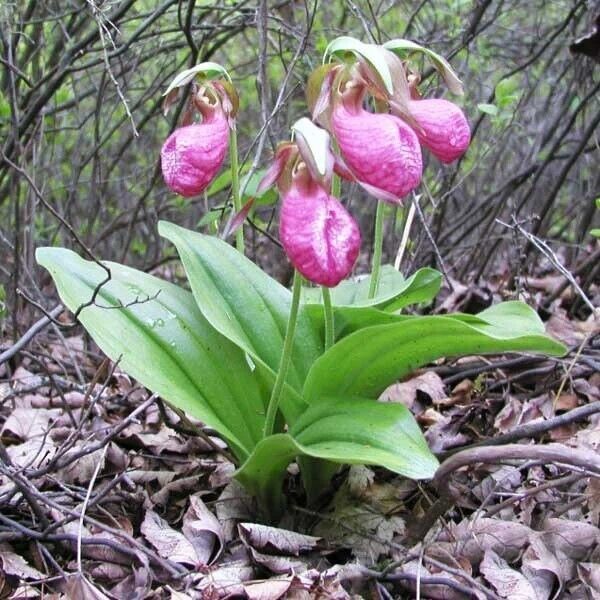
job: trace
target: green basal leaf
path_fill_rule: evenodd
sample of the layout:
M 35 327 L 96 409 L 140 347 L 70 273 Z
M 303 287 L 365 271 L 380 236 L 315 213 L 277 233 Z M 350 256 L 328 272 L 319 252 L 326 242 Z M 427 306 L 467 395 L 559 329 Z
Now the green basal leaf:
M 331 290 L 332 303 L 337 306 L 365 307 L 372 306 L 388 312 L 392 312 L 413 304 L 431 301 L 438 292 L 441 285 L 441 273 L 428 267 L 419 270 L 406 280 L 392 265 L 382 265 L 377 294 L 373 299 L 368 297 L 370 282 L 370 275 L 359 279 L 344 281 Z M 322 304 L 322 293 L 320 288 L 304 288 L 302 292 L 302 301 L 307 304 Z
M 291 293 L 231 246 L 222 240 L 190 231 L 170 223 L 159 222 L 159 233 L 176 246 L 187 274 L 196 301 L 202 313 L 214 328 L 250 355 L 255 362 L 264 365 L 273 378 L 279 366 L 291 303 Z M 298 317 L 291 365 L 288 374 L 287 382 L 297 393 L 290 391 L 283 399 L 282 408 L 289 423 L 293 422 L 306 406 L 299 394 L 310 367 L 322 352 L 322 343 L 312 321 L 302 309 Z
M 367 44 L 348 36 L 342 36 L 333 40 L 327 47 L 324 54 L 324 62 L 327 62 L 333 54 L 343 59 L 350 53 L 367 61 L 381 80 L 385 88 L 390 95 L 394 92 L 393 82 L 389 67 L 384 54 L 379 46 L 372 44 Z
M 168 95 L 173 89 L 185 86 L 191 82 L 197 75 L 201 74 L 208 79 L 213 79 L 223 77 L 230 81 L 231 79 L 226 69 L 217 63 L 211 62 L 203 62 L 193 67 L 180 72 L 172 81 L 163 95 L 164 96 Z
M 458 95 L 463 95 L 464 92 L 462 83 L 446 59 L 437 53 L 414 42 L 404 39 L 394 39 L 383 44 L 383 47 L 388 49 L 397 54 L 401 55 L 406 52 L 411 53 L 415 52 L 425 54 L 431 61 L 435 69 L 440 73 L 451 92 Z
M 343 464 L 362 464 L 382 466 L 392 471 L 414 479 L 432 479 L 439 463 L 429 449 L 420 429 L 411 413 L 404 405 L 392 403 L 381 403 L 369 398 L 333 398 L 320 398 L 305 412 L 288 433 L 271 436 L 259 442 L 253 453 L 235 475 L 270 511 L 273 518 L 281 515 L 284 507 L 282 484 L 288 464 L 298 456 L 307 456 Z
M 590 233 L 593 237 L 600 238 L 600 228 L 595 228 L 590 230 Z
M 304 389 L 304 398 L 311 403 L 320 397 L 335 394 L 343 394 L 376 397 L 389 385 L 420 367 L 440 358 L 514 351 L 527 351 L 559 356 L 565 353 L 565 347 L 544 334 L 543 325 L 535 312 L 523 303 L 512 302 L 494 306 L 476 316 L 464 315 L 409 317 L 402 318 L 396 323 L 389 321 L 399 317 L 387 315 L 387 324 L 364 327 L 338 341 L 315 362 L 307 377 Z
M 84 308 L 79 315 L 79 320 L 102 350 L 125 371 L 170 403 L 207 424 L 221 434 L 242 461 L 262 437 L 263 417 L 268 396 L 261 388 L 259 375 L 253 373 L 246 360 L 243 351 L 214 329 L 198 309 L 191 293 L 179 287 L 134 269 L 107 262 L 112 278 L 100 288 L 95 304 Z M 84 260 L 70 250 L 55 248 L 39 248 L 36 254 L 38 262 L 51 273 L 63 303 L 73 311 L 89 301 L 98 284 L 106 278 L 106 271 L 93 262 Z

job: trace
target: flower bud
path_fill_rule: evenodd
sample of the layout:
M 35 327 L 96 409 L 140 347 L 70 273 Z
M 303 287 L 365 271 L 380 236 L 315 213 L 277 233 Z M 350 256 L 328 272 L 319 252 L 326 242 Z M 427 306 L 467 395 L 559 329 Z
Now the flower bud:
M 359 254 L 361 239 L 358 225 L 350 214 L 336 198 L 328 194 L 323 188 L 304 173 L 305 168 L 301 167 L 292 184 L 283 195 L 280 219 L 280 237 L 285 251 L 295 268 L 307 279 L 317 284 L 333 287 L 349 275 Z
M 161 150 L 161 166 L 164 179 L 168 187 L 175 192 L 185 197 L 190 197 L 200 194 L 212 182 L 222 165 L 228 146 L 229 128 L 227 118 L 220 106 L 205 107 L 202 122 L 178 128 L 168 137 Z
M 418 126 L 416 133 L 420 142 L 443 163 L 450 163 L 459 158 L 464 154 L 470 143 L 470 127 L 462 110 L 452 102 L 442 99 L 409 100 L 408 107 L 411 116 Z
M 360 97 L 356 95 L 352 98 L 345 98 L 336 105 L 332 113 L 331 125 L 341 153 L 347 166 L 361 185 L 378 198 L 397 203 L 419 185 L 422 174 L 422 157 L 418 139 L 414 131 L 398 117 L 389 114 L 371 113 L 363 109 Z

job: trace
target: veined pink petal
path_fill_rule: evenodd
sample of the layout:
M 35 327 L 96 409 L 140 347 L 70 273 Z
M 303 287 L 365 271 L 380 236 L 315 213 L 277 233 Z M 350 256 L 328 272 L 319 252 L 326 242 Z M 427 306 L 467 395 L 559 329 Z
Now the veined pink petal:
M 393 198 L 398 202 L 418 186 L 422 175 L 422 157 L 418 139 L 414 131 L 399 118 L 388 114 L 371 113 L 361 108 L 348 107 L 343 101 L 333 111 L 331 122 L 334 134 L 345 162 L 360 183 L 366 184 L 387 193 L 388 197 Z
M 287 254 L 294 267 L 305 277 L 315 283 L 329 287 L 333 287 L 350 274 L 358 255 L 361 241 L 360 233 L 357 223 L 339 201 L 314 182 L 304 184 L 294 183 L 283 197 L 280 219 L 280 238 Z
M 226 116 L 219 108 L 206 115 L 202 123 L 190 125 L 176 129 L 167 139 L 161 150 L 161 165 L 164 179 L 169 188 L 185 197 L 190 197 L 201 193 L 212 181 L 221 167 L 228 147 L 229 129 Z
M 429 149 L 442 163 L 450 163 L 462 156 L 470 144 L 470 128 L 463 111 L 455 104 L 444 99 L 424 99 L 409 101 L 409 112 L 421 129 L 416 129 L 416 133 L 422 145 Z

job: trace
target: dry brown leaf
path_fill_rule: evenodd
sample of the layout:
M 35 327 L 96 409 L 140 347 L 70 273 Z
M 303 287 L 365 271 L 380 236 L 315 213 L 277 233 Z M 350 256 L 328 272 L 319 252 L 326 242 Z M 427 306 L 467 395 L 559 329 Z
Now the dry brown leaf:
M 543 540 L 546 546 L 559 557 L 564 556 L 574 560 L 582 560 L 589 554 L 600 541 L 600 531 L 596 526 L 580 521 L 572 521 L 567 519 L 550 517 L 545 519 L 543 525 Z
M 262 551 L 282 553 L 289 555 L 298 556 L 300 553 L 314 550 L 322 538 L 298 533 L 278 528 L 252 523 L 240 523 L 238 526 L 240 537 L 246 545 Z
M 53 457 L 56 452 L 56 448 L 53 442 L 48 438 L 39 437 L 41 438 L 31 439 L 21 444 L 14 446 L 8 446 L 7 452 L 11 460 L 14 465 L 23 468 L 38 468 L 43 466 Z
M 35 580 L 44 579 L 45 576 L 39 571 L 28 564 L 23 557 L 15 553 L 8 544 L 0 544 L 0 562 L 3 572 L 7 574 L 16 576 L 20 579 L 31 579 Z
M 569 346 L 580 344 L 586 336 L 575 326 L 575 322 L 568 317 L 565 309 L 556 308 L 550 318 L 545 325 L 546 333 Z
M 591 598 L 595 599 L 600 598 L 600 564 L 588 562 L 584 562 L 577 565 L 577 572 L 579 577 L 585 586 L 586 586 Z
M 496 590 L 502 598 L 509 598 L 512 600 L 534 600 L 538 597 L 534 589 L 527 579 L 519 572 L 509 567 L 508 563 L 493 551 L 489 549 L 485 551 L 484 557 L 479 567 L 481 572 L 487 580 Z
M 215 560 L 221 554 L 224 544 L 224 540 L 222 528 L 218 520 L 206 506 L 198 493 L 189 497 L 190 504 L 183 518 L 182 532 L 191 543 L 195 549 L 198 560 L 201 564 L 206 565 Z
M 444 406 L 451 406 L 456 404 L 463 405 L 469 405 L 471 402 L 473 397 L 473 393 L 475 389 L 475 385 L 473 381 L 469 379 L 463 379 L 452 389 L 450 397 L 439 401 L 438 404 Z
M 199 561 L 194 547 L 190 541 L 181 533 L 171 528 L 169 524 L 156 513 L 151 510 L 147 510 L 143 521 L 140 527 L 140 531 L 148 541 L 157 551 L 159 555 L 172 561 L 178 563 L 192 566 L 196 566 Z
M 22 366 L 19 366 L 14 372 L 11 378 L 14 390 L 18 391 L 25 388 L 29 388 L 41 385 L 43 380 L 41 376 L 33 373 Z
M 275 574 L 288 574 L 301 572 L 307 570 L 307 565 L 299 559 L 286 556 L 282 556 L 266 554 L 261 553 L 250 546 L 250 554 L 254 562 L 269 570 Z
M 88 454 L 85 454 L 58 471 L 57 473 L 61 480 L 67 483 L 73 484 L 74 483 L 85 484 L 90 481 L 98 465 L 99 461 L 102 461 L 99 472 L 104 468 L 105 456 L 103 449 L 99 449 Z M 81 451 L 86 446 L 80 445 L 76 445 L 64 454 L 65 459 Z
M 76 574 L 69 575 L 65 585 L 65 595 L 71 600 L 109 600 L 109 598 L 99 589 L 84 577 L 80 574 Z
M 597 527 L 600 526 L 600 479 L 592 477 L 590 478 L 585 491 L 586 501 L 589 510 L 590 522 Z
M 150 588 L 152 580 L 152 575 L 148 568 L 142 567 L 133 569 L 132 573 L 122 580 L 111 589 L 111 594 L 116 598 L 121 598 L 125 599 L 140 600 L 147 598 Z
M 450 524 L 450 532 L 456 540 L 454 554 L 468 558 L 474 564 L 479 564 L 486 550 L 492 550 L 506 560 L 514 560 L 529 541 L 532 532 L 529 527 L 514 521 L 507 521 L 491 518 L 480 517 L 473 520 L 466 519 L 455 525 Z
M 439 375 L 432 371 L 427 371 L 406 381 L 389 386 L 380 396 L 381 401 L 388 402 L 401 403 L 411 410 L 416 414 L 421 413 L 424 409 L 425 404 L 418 401 L 419 394 L 424 394 L 429 397 L 429 401 L 435 404 L 446 398 L 445 387 Z
M 600 385 L 597 383 L 593 383 L 590 381 L 585 380 L 587 379 L 578 378 L 573 381 L 572 385 L 576 392 L 584 397 L 591 402 L 600 400 Z
M 60 416 L 61 411 L 58 409 L 15 408 L 7 419 L 0 431 L 0 436 L 4 438 L 10 438 L 25 441 L 35 438 L 43 437 L 47 433 L 50 428 L 50 424 Z
M 171 493 L 180 493 L 195 490 L 198 488 L 199 478 L 198 474 L 187 477 L 182 477 L 166 484 L 157 492 L 151 496 L 151 500 L 154 505 L 161 506 L 167 506 Z
M 175 590 L 169 586 L 165 586 L 165 590 L 169 592 L 170 596 L 169 595 L 169 600 L 195 600 L 193 597 L 185 593 Z
M 315 526 L 314 533 L 320 536 L 333 546 L 345 547 L 351 549 L 355 557 L 364 564 L 370 565 L 375 563 L 381 555 L 388 553 L 390 549 L 390 543 L 395 536 L 404 534 L 406 527 L 404 519 L 399 516 L 378 512 L 370 502 L 367 494 L 364 501 L 358 501 L 356 497 L 350 493 L 347 486 L 342 486 L 337 492 L 332 504 L 333 510 L 329 519 L 323 520 Z
M 157 483 L 161 488 L 171 482 L 177 474 L 171 471 L 159 470 L 159 471 L 136 469 L 128 472 L 127 475 L 131 481 L 140 484 L 157 482 Z
M 208 477 L 208 486 L 213 490 L 223 487 L 231 482 L 233 474 L 236 470 L 235 465 L 228 461 L 224 460 L 218 460 L 216 466 Z
M 121 537 L 106 531 L 100 531 L 96 533 L 84 526 L 80 529 L 78 520 L 66 522 L 59 530 L 76 538 L 80 535 L 88 540 L 97 540 L 99 544 L 87 543 L 82 545 L 82 554 L 84 557 L 108 563 L 114 563 L 124 565 L 131 565 L 132 557 L 128 554 L 121 552 L 117 549 L 102 542 L 104 541 L 113 542 L 122 546 L 123 542 Z M 52 510 L 51 514 L 56 521 L 62 521 L 64 515 L 56 510 Z M 132 528 L 131 524 L 127 519 L 123 519 L 126 533 L 130 533 Z M 76 548 L 76 542 L 72 541 L 70 544 L 73 550 Z
M 530 539 L 530 545 L 525 551 L 522 558 L 522 571 L 524 575 L 535 589 L 539 600 L 546 600 L 552 596 L 552 592 L 557 582 L 562 590 L 564 574 L 560 563 L 554 554 L 551 553 L 544 543 L 542 537 L 539 533 L 534 533 Z
M 522 479 L 521 471 L 515 467 L 508 466 L 498 468 L 494 467 L 494 470 L 479 483 L 472 488 L 472 494 L 480 500 L 486 500 L 492 494 L 502 490 L 511 490 L 515 488 L 521 483 Z
M 249 582 L 244 584 L 244 590 L 249 600 L 277 600 L 285 595 L 288 591 L 294 578 L 290 576 L 283 578 L 281 577 L 260 581 Z
M 468 436 L 460 432 L 461 418 L 454 418 L 450 413 L 443 415 L 431 408 L 422 414 L 419 420 L 423 423 L 426 420 L 432 423 L 425 432 L 425 437 L 432 452 L 440 452 L 455 447 L 467 444 L 470 440 Z
M 448 586 L 441 584 L 426 584 L 420 583 L 420 589 L 421 597 L 434 600 L 465 600 L 464 594 Z M 451 582 L 455 582 L 460 584 L 464 584 L 463 580 L 449 573 L 434 568 L 430 569 L 426 568 L 419 560 L 412 560 L 402 565 L 402 571 L 416 576 L 419 574 L 423 577 L 435 575 Z M 403 587 L 412 591 L 410 598 L 416 598 L 416 582 L 408 580 L 403 583 Z M 473 588 L 473 598 L 477 598 L 477 600 L 484 600 L 485 597 L 477 590 Z
M 195 585 L 194 589 L 199 591 L 203 594 L 201 598 L 212 598 L 211 594 L 218 598 L 227 598 L 244 597 L 244 583 L 253 579 L 255 574 L 253 568 L 243 561 L 236 561 L 208 571 Z
M 223 533 L 225 541 L 229 541 L 233 538 L 236 531 L 237 522 L 251 520 L 254 516 L 255 512 L 254 501 L 251 497 L 238 481 L 234 479 L 224 488 L 215 505 L 217 517 L 223 529 Z

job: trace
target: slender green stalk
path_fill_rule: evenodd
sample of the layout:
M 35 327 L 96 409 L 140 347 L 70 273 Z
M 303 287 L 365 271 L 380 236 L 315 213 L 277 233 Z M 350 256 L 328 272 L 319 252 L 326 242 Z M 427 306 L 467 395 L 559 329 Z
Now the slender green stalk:
M 294 275 L 292 293 L 292 301 L 283 347 L 280 364 L 267 409 L 263 433 L 265 438 L 273 433 L 275 421 L 292 355 L 294 335 L 295 331 L 298 313 L 302 283 L 302 277 L 299 272 L 295 270 Z
M 375 297 L 379 283 L 382 254 L 383 238 L 383 233 L 384 213 L 385 207 L 383 201 L 378 201 L 375 221 L 374 244 L 371 276 L 368 297 L 369 299 Z
M 325 286 L 322 286 L 322 292 L 324 312 L 325 336 L 325 350 L 329 349 L 334 344 L 334 316 L 332 307 L 331 296 L 329 288 Z
M 334 317 L 331 300 L 330 290 L 325 286 L 321 286 L 324 310 L 325 338 L 325 351 L 332 346 L 335 340 Z M 331 186 L 331 194 L 339 200 L 341 192 L 341 178 L 333 172 Z
M 231 189 L 234 209 L 234 213 L 238 214 L 242 207 L 241 197 L 240 193 L 239 174 L 238 148 L 237 141 L 237 132 L 235 123 L 230 132 L 229 139 L 230 162 L 232 179 Z M 236 231 L 236 248 L 243 254 L 245 253 L 244 234 L 243 222 Z
M 332 176 L 331 192 L 333 196 L 339 199 L 340 198 L 341 190 L 341 181 L 340 177 L 336 174 L 334 173 Z

